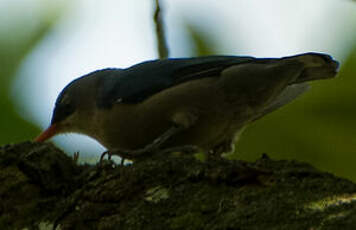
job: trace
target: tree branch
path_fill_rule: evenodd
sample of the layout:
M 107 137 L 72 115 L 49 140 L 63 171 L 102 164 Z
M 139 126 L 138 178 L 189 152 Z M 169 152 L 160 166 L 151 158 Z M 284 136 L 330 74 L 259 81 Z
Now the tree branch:
M 253 163 L 228 160 L 220 158 L 204 162 L 198 161 L 191 156 L 177 153 L 158 156 L 126 166 L 115 165 L 112 161 L 105 161 L 100 165 L 78 165 L 63 152 L 51 144 L 25 142 L 0 147 L 0 229 L 63 229 L 143 229 L 147 230 L 164 229 L 170 230 L 187 229 L 193 230 L 240 229 L 326 229 L 330 230 L 355 229 L 356 223 L 356 184 L 349 181 L 318 170 L 307 164 L 294 161 L 273 160 L 265 156 Z
M 159 55 L 159 58 L 162 59 L 167 58 L 169 54 L 169 50 L 168 49 L 165 35 L 164 24 L 162 17 L 162 14 L 159 0 L 155 0 L 156 6 L 155 12 L 154 15 L 154 20 L 156 28 L 157 43 L 157 47 Z

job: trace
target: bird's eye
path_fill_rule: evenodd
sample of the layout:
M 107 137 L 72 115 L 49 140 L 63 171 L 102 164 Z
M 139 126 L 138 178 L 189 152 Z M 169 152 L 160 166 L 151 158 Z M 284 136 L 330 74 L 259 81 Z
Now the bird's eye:
M 60 103 L 56 103 L 56 105 L 53 114 L 52 118 L 52 122 L 50 123 L 54 123 L 59 122 L 66 119 L 68 117 L 74 112 L 75 108 L 73 104 L 68 101 L 67 101 Z
M 71 113 L 73 109 L 72 110 L 73 106 L 69 103 L 64 103 L 66 104 L 63 104 L 60 106 L 62 111 L 63 111 L 63 114 L 67 116 L 67 115 L 71 115 L 69 114 Z
M 60 106 L 65 107 L 69 106 L 69 104 L 71 104 L 70 98 L 68 94 L 63 92 L 59 95 L 59 96 L 56 102 L 56 106 Z

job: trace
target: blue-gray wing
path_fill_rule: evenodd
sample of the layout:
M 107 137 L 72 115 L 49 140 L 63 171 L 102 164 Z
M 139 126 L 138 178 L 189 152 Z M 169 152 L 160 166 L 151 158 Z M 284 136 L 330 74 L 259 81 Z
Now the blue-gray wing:
M 213 77 L 218 77 L 223 70 L 233 65 L 237 65 L 243 63 L 251 62 L 255 58 L 249 57 L 223 56 L 208 56 L 206 57 L 190 58 L 170 59 L 158 60 L 145 62 L 138 64 L 126 69 L 109 69 L 98 71 L 94 74 L 100 74 L 102 79 L 99 89 L 97 103 L 99 107 L 108 108 L 112 106 L 116 102 L 131 104 L 138 103 L 163 90 L 188 81 L 202 78 Z

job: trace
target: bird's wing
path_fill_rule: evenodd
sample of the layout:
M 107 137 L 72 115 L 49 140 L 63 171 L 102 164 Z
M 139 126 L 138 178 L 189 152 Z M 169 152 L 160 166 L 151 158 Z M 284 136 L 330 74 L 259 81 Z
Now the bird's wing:
M 97 105 L 103 107 L 111 107 L 116 102 L 131 104 L 138 103 L 163 90 L 185 82 L 202 78 L 219 76 L 222 71 L 230 66 L 253 61 L 255 59 L 251 57 L 221 56 L 209 56 L 205 57 L 172 59 L 168 59 L 151 61 L 141 63 L 124 70 L 118 69 L 105 70 L 105 79 L 100 87 L 98 95 L 99 95 Z
M 267 114 L 272 112 L 289 103 L 308 90 L 310 87 L 308 83 L 304 82 L 304 83 L 297 84 L 293 84 L 286 87 L 279 96 L 274 99 L 272 103 L 266 106 L 260 113 L 256 114 L 256 118 L 255 116 L 253 120 L 257 120 Z
M 259 58 L 235 56 L 211 56 L 192 58 L 168 59 L 144 62 L 133 66 L 127 69 L 118 69 L 106 70 L 98 93 L 98 99 L 97 103 L 99 107 L 110 107 L 117 102 L 129 104 L 139 103 L 153 95 L 163 90 L 188 81 L 211 77 L 219 77 L 224 70 L 230 70 L 235 75 L 234 69 L 239 70 L 239 66 L 247 66 L 249 74 L 235 77 L 243 77 L 240 82 L 251 85 L 253 76 L 261 75 L 258 71 L 254 69 L 255 64 L 263 64 L 264 68 L 259 68 L 262 72 L 267 71 L 288 69 L 292 66 L 301 66 L 300 74 L 289 83 L 291 85 L 313 80 L 334 77 L 338 67 L 338 63 L 329 56 L 324 54 L 314 53 L 306 53 L 299 55 L 281 58 Z M 280 77 L 285 77 L 285 75 L 271 72 L 273 74 L 266 74 L 257 81 L 266 86 L 270 84 L 278 83 Z M 240 85 L 244 88 L 244 84 Z M 244 78 L 245 75 L 249 77 Z

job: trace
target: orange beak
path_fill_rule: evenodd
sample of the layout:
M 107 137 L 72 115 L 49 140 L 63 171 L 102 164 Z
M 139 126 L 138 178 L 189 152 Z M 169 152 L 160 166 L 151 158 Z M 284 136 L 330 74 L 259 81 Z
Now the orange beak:
M 43 142 L 49 139 L 58 133 L 58 129 L 56 124 L 51 124 L 53 125 L 49 125 L 51 126 L 49 127 L 38 136 L 34 141 L 37 142 Z

